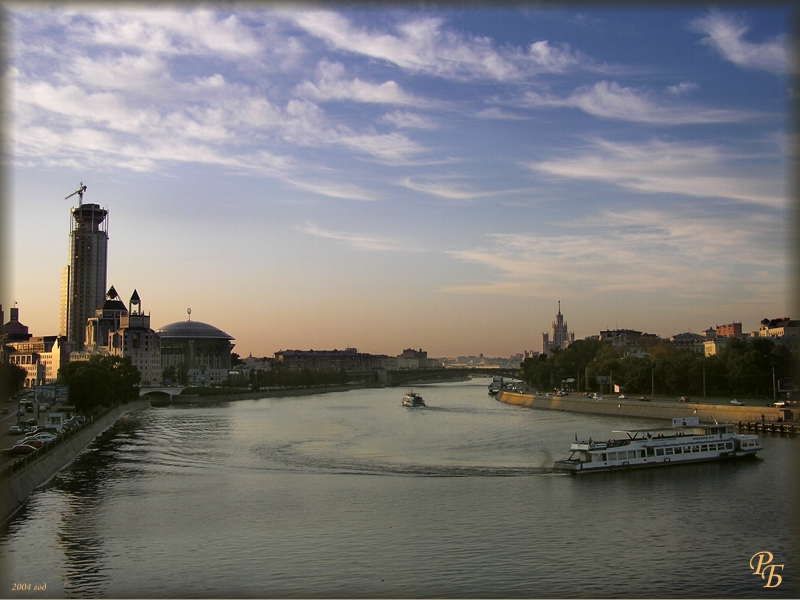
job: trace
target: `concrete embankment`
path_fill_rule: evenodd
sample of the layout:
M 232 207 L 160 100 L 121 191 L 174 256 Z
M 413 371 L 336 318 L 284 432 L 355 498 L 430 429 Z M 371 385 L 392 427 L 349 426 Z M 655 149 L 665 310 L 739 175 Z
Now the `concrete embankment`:
M 264 390 L 256 392 L 247 392 L 236 394 L 226 394 L 202 396 L 196 395 L 177 395 L 172 397 L 171 400 L 153 400 L 152 405 L 157 406 L 177 404 L 217 403 L 251 399 L 255 399 L 271 397 L 301 396 L 346 391 L 364 388 L 363 384 L 357 384 L 355 385 L 346 385 L 315 388 L 303 388 L 279 390 Z
M 119 406 L 98 418 L 69 438 L 62 441 L 52 450 L 34 459 L 28 464 L 7 476 L 2 482 L 0 493 L 0 523 L 5 523 L 18 509 L 22 507 L 30 494 L 38 487 L 47 481 L 61 469 L 72 461 L 99 435 L 114 424 L 122 415 L 138 410 L 149 408 L 150 404 L 145 399 Z
M 774 421 L 782 415 L 779 409 L 771 407 L 740 406 L 659 401 L 643 402 L 636 400 L 622 400 L 614 398 L 595 400 L 580 396 L 539 396 L 504 391 L 496 395 L 497 400 L 510 404 L 532 408 L 614 416 L 635 417 L 670 420 L 674 418 L 697 417 L 702 421 L 713 421 L 737 423 L 759 421 L 764 417 L 768 421 Z

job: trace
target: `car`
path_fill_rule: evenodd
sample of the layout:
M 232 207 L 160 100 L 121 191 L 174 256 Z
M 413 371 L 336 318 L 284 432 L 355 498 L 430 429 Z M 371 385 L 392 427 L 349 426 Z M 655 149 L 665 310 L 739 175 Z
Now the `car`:
M 9 435 L 20 435 L 24 432 L 23 431 L 21 427 L 17 425 L 12 425 L 14 426 L 11 426 L 8 432 Z
M 627 395 L 623 394 L 622 393 L 619 397 L 619 399 L 626 399 L 628 398 Z
M 86 417 L 82 415 L 75 415 L 73 418 L 77 420 L 78 422 L 83 423 L 86 421 Z
M 25 415 L 25 413 L 24 409 L 19 409 L 16 414 L 16 416 L 21 417 Z
M 27 420 L 26 423 L 28 426 L 36 426 L 37 424 L 37 420 L 33 418 L 31 418 Z
M 773 407 L 780 408 L 782 408 L 786 406 L 786 405 L 785 401 L 778 401 L 773 404 Z
M 651 399 L 643 396 L 642 396 L 637 399 L 640 401 L 649 402 L 650 400 Z
M 592 395 L 591 398 L 597 400 L 604 399 L 602 398 L 604 397 L 597 393 L 596 393 Z
M 33 407 L 31 406 L 27 406 L 25 412 L 28 413 L 33 413 L 34 411 Z
M 49 433 L 36 433 L 33 437 L 42 441 L 45 443 L 49 443 L 54 441 L 58 438 L 56 436 Z
M 689 402 L 690 400 L 690 398 L 685 396 L 683 396 L 679 398 L 679 402 L 683 403 L 685 402 Z
M 0 409 L 0 414 L 7 414 L 9 413 L 9 409 L 6 407 L 2 407 L 4 408 Z
M 730 402 L 731 405 L 738 406 L 744 406 L 744 403 L 736 399 L 732 399 Z
M 16 445 L 10 449 L 10 453 L 14 455 L 26 455 L 34 452 L 38 449 L 36 447 L 26 444 Z
M 25 438 L 16 442 L 14 446 L 23 445 L 28 445 L 38 449 L 44 446 L 45 442 L 41 440 L 35 438 L 29 437 L 31 438 Z

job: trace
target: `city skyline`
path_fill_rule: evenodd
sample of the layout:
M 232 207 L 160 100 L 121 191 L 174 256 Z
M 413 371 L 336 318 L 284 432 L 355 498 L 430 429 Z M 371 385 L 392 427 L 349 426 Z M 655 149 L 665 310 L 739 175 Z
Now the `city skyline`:
M 10 101 L 9 273 L 1 304 L 17 307 L 34 336 L 59 332 L 60 271 L 67 262 L 71 201 L 65 199 L 82 181 L 88 186 L 84 200 L 108 210 L 108 282 L 125 295 L 137 288 L 155 329 L 188 318 L 208 323 L 234 336 L 239 355 L 270 356 L 278 350 L 352 348 L 378 354 L 423 347 L 432 356 L 508 356 L 539 348 L 560 303 L 577 339 L 620 327 L 668 336 L 738 321 L 751 332 L 762 318 L 791 317 L 791 208 L 789 172 L 793 73 L 788 49 L 794 17 L 790 9 L 719 10 L 709 8 L 548 10 L 519 7 L 455 10 L 283 10 L 267 6 L 250 10 L 9 10 L 6 92 Z

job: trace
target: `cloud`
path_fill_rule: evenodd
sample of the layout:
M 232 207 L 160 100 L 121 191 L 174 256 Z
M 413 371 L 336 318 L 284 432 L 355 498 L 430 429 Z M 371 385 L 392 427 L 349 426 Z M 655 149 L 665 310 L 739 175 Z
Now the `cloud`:
M 433 181 L 424 183 L 412 180 L 411 178 L 405 178 L 397 182 L 398 184 L 409 189 L 430 195 L 450 200 L 463 201 L 500 196 L 524 192 L 525 190 L 514 189 L 508 190 L 484 191 L 471 189 L 460 185 L 456 185 L 444 180 Z
M 366 103 L 389 104 L 419 106 L 425 105 L 426 101 L 414 97 L 406 93 L 393 81 L 388 81 L 381 84 L 374 84 L 362 81 L 358 78 L 350 80 L 344 80 L 344 66 L 340 63 L 334 63 L 324 60 L 319 63 L 317 70 L 318 79 L 316 83 L 305 81 L 294 89 L 299 96 L 319 101 L 344 100 Z
M 403 245 L 391 239 L 371 237 L 356 234 L 336 232 L 323 229 L 311 223 L 307 223 L 303 226 L 298 226 L 297 230 L 303 233 L 314 236 L 346 243 L 361 250 L 378 251 L 396 251 L 403 248 Z
M 566 107 L 577 108 L 589 114 L 603 118 L 655 124 L 677 125 L 700 123 L 738 122 L 754 118 L 754 114 L 741 111 L 710 109 L 682 104 L 671 104 L 660 101 L 651 94 L 631 88 L 623 87 L 614 82 L 601 81 L 591 86 L 579 88 L 566 98 L 547 96 L 528 91 L 518 104 L 532 108 L 559 108 Z
M 698 84 L 691 82 L 682 82 L 679 84 L 667 87 L 669 93 L 676 96 L 682 96 L 690 93 L 699 88 Z
M 742 203 L 777 209 L 786 208 L 785 185 L 779 176 L 758 172 L 749 176 L 739 168 L 739 161 L 745 162 L 745 156 L 727 156 L 714 146 L 692 145 L 655 140 L 645 144 L 617 143 L 596 139 L 591 150 L 573 158 L 553 159 L 531 164 L 531 169 L 563 178 L 602 181 L 644 193 L 668 193 L 694 197 L 723 198 Z
M 379 121 L 390 124 L 399 129 L 408 128 L 431 130 L 438 129 L 439 127 L 438 123 L 430 117 L 404 111 L 396 111 L 386 114 L 381 117 Z
M 412 73 L 423 73 L 450 79 L 487 79 L 499 81 L 512 80 L 538 73 L 553 73 L 584 65 L 588 62 L 584 56 L 574 52 L 567 46 L 556 47 L 547 41 L 536 41 L 526 51 L 516 48 L 502 50 L 495 48 L 492 40 L 485 37 L 468 37 L 445 29 L 441 18 L 420 18 L 396 25 L 394 33 L 368 31 L 354 25 L 343 16 L 327 11 L 317 11 L 294 14 L 294 22 L 311 35 L 323 40 L 333 49 L 359 54 L 388 62 Z
M 764 70 L 778 74 L 790 73 L 793 69 L 790 58 L 789 43 L 785 36 L 780 36 L 768 41 L 757 43 L 749 42 L 743 39 L 749 28 L 732 16 L 713 11 L 707 15 L 691 22 L 690 27 L 694 30 L 707 35 L 700 41 L 716 50 L 727 60 L 741 67 Z
M 223 15 L 204 9 L 180 12 L 159 10 L 92 11 L 89 16 L 83 13 L 65 12 L 72 38 L 80 43 L 134 49 L 160 55 L 192 54 L 197 55 L 220 55 L 232 57 L 251 56 L 260 53 L 261 45 L 251 29 L 243 25 L 237 15 Z
M 375 201 L 379 198 L 373 193 L 351 184 L 325 183 L 313 183 L 306 181 L 299 181 L 295 179 L 289 179 L 288 182 L 297 187 L 318 194 L 334 198 L 358 201 Z
M 640 210 L 627 211 L 602 211 L 570 224 L 581 232 L 576 234 L 489 234 L 483 247 L 448 252 L 456 260 L 487 267 L 489 275 L 478 282 L 444 286 L 441 290 L 450 293 L 530 296 L 552 298 L 554 290 L 567 295 L 640 293 L 657 294 L 662 298 L 716 298 L 735 285 L 737 294 L 751 294 L 753 298 L 765 298 L 781 289 L 780 279 L 788 267 L 781 243 L 779 218 L 765 220 L 763 216 L 721 215 L 708 211 Z

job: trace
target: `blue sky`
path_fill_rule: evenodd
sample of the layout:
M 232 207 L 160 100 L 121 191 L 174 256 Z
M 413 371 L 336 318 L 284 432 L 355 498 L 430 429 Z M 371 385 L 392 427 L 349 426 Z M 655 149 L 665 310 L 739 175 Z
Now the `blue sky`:
M 794 15 L 787 7 L 681 5 L 673 10 L 567 6 L 561 10 L 510 5 L 502 8 L 346 10 L 333 4 L 294 10 L 278 5 L 172 10 L 69 6 L 33 10 L 11 4 L 6 88 L 9 101 L 11 264 L 3 306 L 17 304 L 33 335 L 57 334 L 61 269 L 67 262 L 70 200 L 63 199 L 83 182 L 89 187 L 84 200 L 109 208 L 109 280 L 126 300 L 136 287 L 155 328 L 191 316 L 234 335 L 240 354 L 269 355 L 280 349 L 357 347 L 366 352 L 396 354 L 408 347 L 424 348 L 433 356 L 482 353 L 499 357 L 541 348 L 541 333 L 549 330 L 559 302 L 577 339 L 619 326 L 666 336 L 739 320 L 748 332 L 764 317 L 790 316 L 790 161 L 792 157 L 793 70 L 788 51 Z

